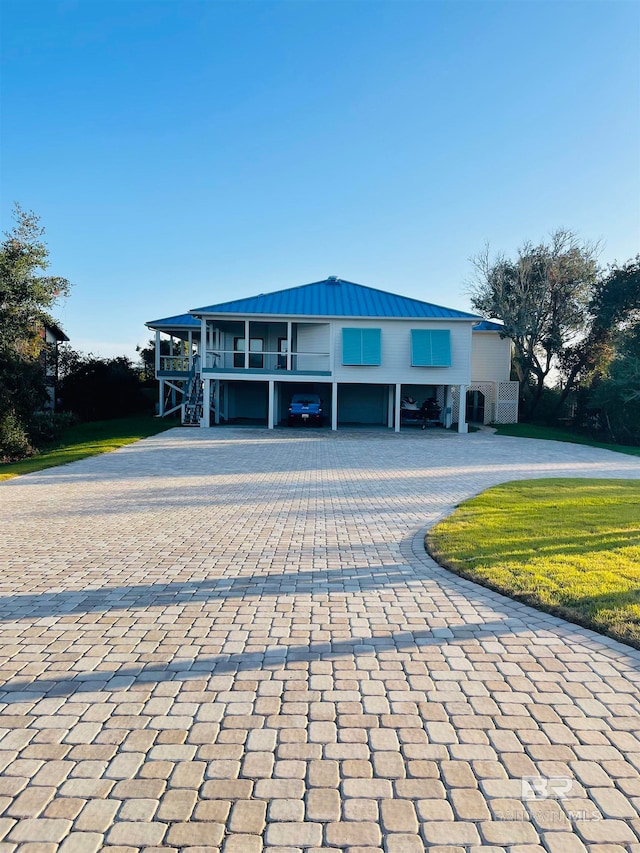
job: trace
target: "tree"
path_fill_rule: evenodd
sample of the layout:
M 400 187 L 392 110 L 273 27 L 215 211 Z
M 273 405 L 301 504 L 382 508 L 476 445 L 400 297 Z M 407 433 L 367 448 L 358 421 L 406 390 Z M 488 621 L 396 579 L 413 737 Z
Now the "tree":
M 16 455 L 18 446 L 28 451 L 28 427 L 33 414 L 43 403 L 46 398 L 43 373 L 38 360 L 44 346 L 43 327 L 53 320 L 48 312 L 57 298 L 68 293 L 70 285 L 67 279 L 40 274 L 48 269 L 48 249 L 42 238 L 44 230 L 39 224 L 39 219 L 33 212 L 25 212 L 17 203 L 14 208 L 15 226 L 0 245 L 0 457 Z
M 59 387 L 64 410 L 72 412 L 83 420 L 90 421 L 108 419 L 143 413 L 153 408 L 152 404 L 145 395 L 138 370 L 129 359 L 123 356 L 105 359 L 98 358 L 92 355 L 85 356 L 75 353 L 65 353 L 65 375 Z
M 609 364 L 606 375 L 591 387 L 587 396 L 587 403 L 589 410 L 597 415 L 599 427 L 607 432 L 610 439 L 625 444 L 640 445 L 640 319 L 620 332 L 617 352 Z
M 540 402 L 546 381 L 565 349 L 579 338 L 585 327 L 597 277 L 597 245 L 581 242 L 573 232 L 561 229 L 552 233 L 549 243 L 533 244 L 528 242 L 519 248 L 515 261 L 500 255 L 492 259 L 487 248 L 473 259 L 475 278 L 470 287 L 472 306 L 484 316 L 501 320 L 505 327 L 505 335 L 512 340 L 514 349 L 513 365 L 521 387 L 522 415 L 524 419 L 531 418 Z
M 589 320 L 583 337 L 564 350 L 560 357 L 559 364 L 563 380 L 563 391 L 560 400 L 561 404 L 571 392 L 580 386 L 586 389 L 595 388 L 601 378 L 607 375 L 608 367 L 618 352 L 628 352 L 629 342 L 629 331 L 640 319 L 640 255 L 621 266 L 615 264 L 596 282 L 589 308 Z

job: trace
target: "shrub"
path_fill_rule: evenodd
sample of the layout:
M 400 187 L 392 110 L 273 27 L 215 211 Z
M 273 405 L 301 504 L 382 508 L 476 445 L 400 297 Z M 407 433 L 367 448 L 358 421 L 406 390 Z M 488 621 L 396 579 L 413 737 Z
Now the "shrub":
M 55 413 L 52 411 L 41 411 L 33 414 L 28 425 L 28 433 L 31 441 L 35 447 L 40 448 L 45 445 L 50 444 L 60 439 L 64 430 L 74 423 L 75 419 L 72 413 Z
M 33 450 L 26 430 L 15 414 L 12 412 L 8 412 L 0 417 L 0 461 L 5 462 L 15 461 L 31 454 Z

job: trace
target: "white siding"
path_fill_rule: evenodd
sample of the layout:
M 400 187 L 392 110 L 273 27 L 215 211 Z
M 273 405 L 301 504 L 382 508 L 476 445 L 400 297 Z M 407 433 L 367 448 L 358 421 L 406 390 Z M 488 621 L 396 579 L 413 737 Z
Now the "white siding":
M 307 371 L 325 371 L 329 370 L 330 326 L 327 322 L 320 324 L 297 324 L 297 344 L 296 351 L 301 354 L 296 357 L 295 369 Z M 319 353 L 315 357 L 313 353 Z
M 472 381 L 491 381 L 496 382 L 509 381 L 510 377 L 511 357 L 511 341 L 507 338 L 501 338 L 498 332 L 475 332 L 472 336 L 472 350 L 471 377 Z
M 467 384 L 470 380 L 471 340 L 471 321 L 401 320 L 386 320 L 381 318 L 369 320 L 356 319 L 335 321 L 334 350 L 334 379 L 339 382 L 364 383 L 397 383 L 422 385 Z M 449 329 L 451 334 L 451 367 L 411 367 L 411 329 Z M 348 366 L 342 364 L 342 332 L 343 328 L 381 328 L 381 366 Z

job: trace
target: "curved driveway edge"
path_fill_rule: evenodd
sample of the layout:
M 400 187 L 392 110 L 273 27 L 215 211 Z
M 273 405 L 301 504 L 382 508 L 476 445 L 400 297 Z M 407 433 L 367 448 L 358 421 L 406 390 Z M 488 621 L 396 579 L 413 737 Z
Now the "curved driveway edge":
M 501 596 L 438 567 L 423 550 L 424 529 L 462 500 L 500 481 L 535 477 L 576 476 L 640 478 L 640 459 L 577 445 L 501 437 L 482 432 L 466 436 L 372 432 L 223 430 L 170 430 L 112 453 L 0 483 L 0 851 L 174 851 L 244 853 L 465 851 L 640 852 L 640 652 Z

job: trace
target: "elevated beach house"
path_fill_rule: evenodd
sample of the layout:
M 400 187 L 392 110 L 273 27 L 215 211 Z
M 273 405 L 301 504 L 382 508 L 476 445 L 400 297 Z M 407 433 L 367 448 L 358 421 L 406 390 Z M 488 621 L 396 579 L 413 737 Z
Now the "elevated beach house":
M 325 280 L 270 293 L 192 309 L 186 314 L 150 321 L 145 325 L 156 332 L 156 375 L 159 381 L 159 415 L 181 410 L 183 423 L 208 427 L 222 423 L 261 423 L 270 429 L 285 423 L 294 394 L 321 399 L 324 423 L 334 430 L 343 425 L 378 425 L 397 431 L 409 423 L 402 413 L 407 400 L 436 402 L 443 427 L 457 422 L 459 432 L 466 432 L 468 420 L 484 422 L 517 422 L 518 383 L 510 381 L 510 341 L 501 336 L 501 326 L 470 314 L 331 277 Z

